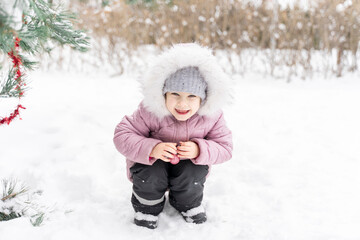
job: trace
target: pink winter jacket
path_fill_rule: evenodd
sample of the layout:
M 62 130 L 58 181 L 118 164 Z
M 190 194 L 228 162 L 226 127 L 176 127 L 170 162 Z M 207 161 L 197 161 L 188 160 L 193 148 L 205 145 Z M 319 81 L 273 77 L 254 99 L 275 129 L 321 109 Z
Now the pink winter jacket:
M 232 141 L 232 134 L 225 124 L 223 113 L 219 112 L 211 117 L 207 116 L 194 115 L 189 119 L 185 121 L 179 121 L 171 115 L 159 118 L 145 108 L 142 102 L 132 116 L 125 116 L 122 120 L 116 127 L 113 141 L 118 151 L 126 157 L 127 169 L 127 175 L 130 181 L 132 181 L 129 169 L 136 163 L 151 165 L 157 160 L 153 158 L 149 158 L 151 151 L 158 143 L 165 142 L 170 142 L 177 143 L 181 141 L 192 141 L 198 144 L 200 151 L 199 157 L 190 160 L 195 164 L 202 165 L 209 165 L 221 163 L 231 159 L 233 146 Z

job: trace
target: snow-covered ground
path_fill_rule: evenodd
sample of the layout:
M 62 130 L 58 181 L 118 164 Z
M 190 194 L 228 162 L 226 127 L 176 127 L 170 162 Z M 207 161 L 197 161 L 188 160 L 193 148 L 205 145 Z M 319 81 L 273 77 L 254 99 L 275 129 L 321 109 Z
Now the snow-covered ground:
M 0 223 L 0 239 L 56 240 L 73 239 L 87 240 L 96 239 L 244 239 L 341 240 L 360 239 L 360 146 L 360 84 L 358 75 L 349 75 L 341 79 L 316 79 L 287 83 L 281 80 L 266 79 L 259 75 L 233 76 L 236 81 L 236 100 L 234 105 L 225 109 L 226 119 L 234 135 L 234 150 L 233 159 L 225 164 L 214 166 L 206 184 L 204 204 L 208 214 L 208 222 L 201 225 L 188 224 L 169 204 L 160 216 L 159 228 L 153 231 L 133 225 L 133 211 L 130 203 L 131 183 L 126 179 L 125 158 L 117 152 L 112 141 L 115 126 L 125 114 L 132 114 L 141 99 L 139 85 L 132 76 L 110 77 L 103 71 L 83 74 L 38 70 L 29 74 L 31 88 L 21 103 L 28 108 L 21 113 L 23 120 L 16 120 L 8 126 L 0 126 L 0 178 L 15 177 L 36 189 L 44 190 L 40 201 L 52 210 L 42 227 L 33 227 L 27 217 Z

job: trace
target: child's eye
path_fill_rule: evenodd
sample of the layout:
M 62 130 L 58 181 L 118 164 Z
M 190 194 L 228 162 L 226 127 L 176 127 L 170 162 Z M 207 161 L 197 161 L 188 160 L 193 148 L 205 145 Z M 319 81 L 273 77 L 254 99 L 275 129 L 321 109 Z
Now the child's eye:
M 177 96 L 181 96 L 179 94 L 174 92 L 175 93 L 171 93 L 171 95 Z
M 193 98 L 197 97 L 194 95 L 189 95 L 188 97 Z

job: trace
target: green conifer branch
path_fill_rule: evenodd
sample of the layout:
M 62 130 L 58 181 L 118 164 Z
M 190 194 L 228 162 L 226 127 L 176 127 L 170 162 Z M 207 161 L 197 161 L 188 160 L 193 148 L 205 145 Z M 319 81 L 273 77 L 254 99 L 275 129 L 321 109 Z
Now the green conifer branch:
M 27 192 L 28 190 L 23 184 L 18 192 L 15 192 L 15 188 L 16 188 L 18 184 L 17 180 L 8 180 L 4 179 L 3 181 L 2 179 L 3 185 L 3 192 L 1 200 L 3 202 L 9 199 L 14 198 L 17 196 Z
M 70 45 L 73 49 L 84 52 L 88 50 L 89 44 L 89 39 L 86 35 L 83 30 L 75 30 L 73 24 L 77 16 L 70 12 L 63 10 L 59 7 L 55 7 L 54 4 L 41 0 L 17 0 L 14 5 L 14 8 L 20 8 L 23 14 L 21 23 L 15 21 L 13 17 L 0 8 L 0 52 L 6 55 L 14 48 L 14 37 L 18 37 L 21 39 L 20 43 L 22 66 L 28 70 L 32 70 L 37 63 L 28 59 L 26 55 L 33 55 L 44 52 L 49 52 L 52 50 L 51 43 L 56 43 L 62 45 Z M 17 84 L 14 78 L 14 70 L 10 68 L 7 78 L 0 79 L 0 98 L 9 97 L 19 97 L 19 92 L 14 89 Z
M 27 187 L 20 185 L 16 179 L 9 179 L 11 180 L 3 179 L 2 182 L 2 186 L 0 186 L 0 190 L 2 187 L 2 195 L 0 195 L 0 202 L 8 202 L 6 205 L 0 206 L 0 221 L 6 221 L 21 217 L 29 217 L 30 221 L 33 226 L 40 226 L 43 222 L 45 218 L 48 211 L 42 206 L 36 203 L 36 196 L 40 196 L 42 192 L 40 191 L 32 191 Z
M 19 96 L 18 91 L 15 90 L 16 84 L 17 86 L 17 81 L 14 79 L 15 73 L 14 69 L 11 69 L 8 74 L 8 76 L 6 80 L 4 80 L 4 84 L 0 89 L 0 98 L 18 97 Z

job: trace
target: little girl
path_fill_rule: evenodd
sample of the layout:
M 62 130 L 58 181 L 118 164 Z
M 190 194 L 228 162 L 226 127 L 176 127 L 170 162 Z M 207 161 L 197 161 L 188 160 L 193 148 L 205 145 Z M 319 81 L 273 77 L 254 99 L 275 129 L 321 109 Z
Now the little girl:
M 198 224 L 205 222 L 207 219 L 205 211 L 201 204 L 203 197 L 204 184 L 211 165 L 221 163 L 232 158 L 232 133 L 226 126 L 221 108 L 230 101 L 230 80 L 217 63 L 210 50 L 195 43 L 188 43 L 175 45 L 169 50 L 160 55 L 143 79 L 143 92 L 144 98 L 135 112 L 130 116 L 125 116 L 115 129 L 114 143 L 118 151 L 126 157 L 128 178 L 133 184 L 133 189 L 131 201 L 135 212 L 134 224 L 152 229 L 157 228 L 158 216 L 162 211 L 165 201 L 165 193 L 169 189 L 169 202 L 183 217 L 186 221 Z

